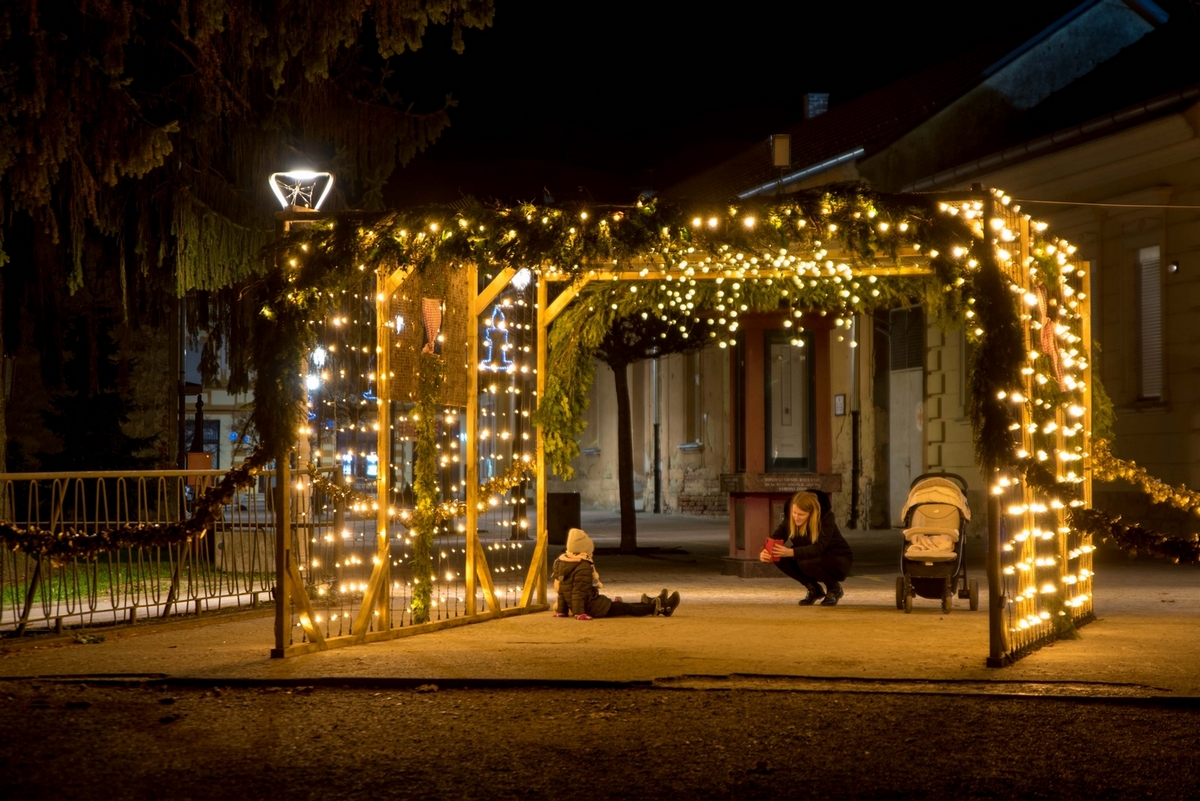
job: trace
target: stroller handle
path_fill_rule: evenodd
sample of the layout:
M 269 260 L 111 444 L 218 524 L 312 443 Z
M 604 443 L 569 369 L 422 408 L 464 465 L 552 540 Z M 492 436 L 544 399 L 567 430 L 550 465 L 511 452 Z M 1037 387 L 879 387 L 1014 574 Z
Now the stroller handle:
M 967 483 L 964 478 L 957 474 L 945 472 L 931 472 L 924 473 L 914 478 L 910 484 L 910 491 L 919 482 L 929 478 L 944 478 L 956 481 L 961 487 L 964 495 L 969 488 Z

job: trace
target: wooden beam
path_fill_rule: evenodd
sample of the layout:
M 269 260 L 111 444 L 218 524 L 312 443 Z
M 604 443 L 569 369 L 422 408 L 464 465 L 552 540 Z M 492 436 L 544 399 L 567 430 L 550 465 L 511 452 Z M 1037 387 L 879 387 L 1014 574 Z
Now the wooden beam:
M 382 283 L 382 292 L 385 298 L 390 298 L 400 286 L 409 273 L 409 269 L 401 267 L 388 274 Z
M 353 634 L 360 637 L 366 634 L 380 603 L 386 603 L 390 586 L 390 551 L 386 536 L 382 538 L 377 537 L 377 550 L 373 569 L 359 609 L 351 628 Z M 381 621 L 384 615 L 380 614 Z
M 591 279 L 584 279 L 584 280 L 566 287 L 563 291 L 549 306 L 542 317 L 541 325 L 548 327 L 555 320 Z
M 707 273 L 697 271 L 691 274 L 676 270 L 664 271 L 660 269 L 635 271 L 614 271 L 600 270 L 584 274 L 587 279 L 595 281 L 631 281 L 674 280 L 703 280 L 730 279 L 742 280 L 757 279 L 788 280 L 794 277 L 805 279 L 828 277 L 824 272 L 820 275 L 771 268 L 767 269 L 714 269 Z M 851 277 L 918 277 L 935 275 L 931 268 L 921 265 L 900 265 L 898 266 L 851 269 Z M 561 278 L 551 277 L 550 281 L 578 280 L 574 275 Z
M 475 554 L 476 574 L 482 586 L 485 601 L 491 611 L 499 611 L 501 607 L 495 592 L 494 583 L 482 544 L 476 536 L 474 544 Z
M 369 643 L 381 642 L 479 623 L 488 620 L 499 619 L 547 611 L 547 605 L 524 607 L 512 607 L 494 612 L 490 611 L 468 616 L 453 618 L 373 632 L 361 637 L 346 635 L 328 638 L 319 646 L 312 642 L 296 644 L 283 649 L 282 656 L 289 657 L 315 653 L 320 651 Z
M 581 276 L 595 280 L 662 280 L 668 277 L 707 280 L 719 278 L 788 278 L 802 274 L 794 269 L 780 269 L 768 266 L 759 267 L 746 264 L 736 270 L 724 264 L 689 263 L 687 270 L 666 269 L 664 261 L 635 259 L 625 263 L 623 267 L 606 263 L 581 274 L 563 271 L 543 272 L 543 278 L 552 282 L 576 281 Z M 895 259 L 889 254 L 876 254 L 872 266 L 862 266 L 862 256 L 832 249 L 819 259 L 804 259 L 806 264 L 819 264 L 823 272 L 825 263 L 846 264 L 853 276 L 887 276 L 932 275 L 928 257 L 914 248 L 900 249 Z
M 481 291 L 475 299 L 473 305 L 473 316 L 478 318 L 495 299 L 497 295 L 505 289 L 518 270 L 510 267 L 504 269 L 492 279 L 488 286 Z M 473 263 L 469 268 L 471 273 L 471 286 L 473 290 L 477 285 L 478 280 L 476 267 Z
M 325 638 L 316 619 L 314 611 L 302 578 L 295 563 L 289 559 L 287 577 L 290 581 L 290 593 L 296 604 L 300 607 L 299 618 L 301 625 L 309 639 L 318 649 L 324 649 Z
M 523 587 L 520 602 L 520 606 L 529 606 L 533 597 L 535 588 L 539 582 L 545 583 L 543 576 L 546 569 L 546 560 L 547 542 L 539 538 L 531 558 L 529 569 L 525 583 Z

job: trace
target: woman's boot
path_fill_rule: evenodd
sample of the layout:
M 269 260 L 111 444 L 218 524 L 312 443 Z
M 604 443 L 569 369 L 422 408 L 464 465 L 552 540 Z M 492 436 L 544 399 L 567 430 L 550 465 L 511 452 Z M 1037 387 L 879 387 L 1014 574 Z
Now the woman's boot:
M 824 600 L 821 601 L 821 605 L 828 606 L 835 606 L 844 595 L 844 591 L 840 583 L 833 581 L 826 583 L 827 587 Z
M 815 604 L 818 601 L 825 597 L 825 593 L 815 581 L 811 583 L 803 583 L 808 592 L 807 596 L 799 601 L 799 605 L 808 606 Z

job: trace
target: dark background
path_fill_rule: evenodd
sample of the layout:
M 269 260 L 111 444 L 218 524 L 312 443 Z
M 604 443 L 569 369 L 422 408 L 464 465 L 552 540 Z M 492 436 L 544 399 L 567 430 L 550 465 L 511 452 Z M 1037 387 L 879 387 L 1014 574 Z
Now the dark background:
M 801 119 L 801 96 L 807 92 L 829 92 L 832 106 L 955 55 L 1004 30 L 1027 25 L 1075 2 L 1017 3 L 985 7 L 939 0 L 917 3 L 789 3 L 746 0 L 705 4 L 656 0 L 585 3 L 562 0 L 498 0 L 493 28 L 466 32 L 466 50 L 461 56 L 450 51 L 448 29 L 431 30 L 423 50 L 398 59 L 400 92 L 417 110 L 438 107 L 449 93 L 459 101 L 450 127 L 435 145 L 393 176 L 386 197 L 390 206 L 453 201 L 465 195 L 508 202 L 543 199 L 544 188 L 557 200 L 632 201 L 640 190 L 664 188 Z

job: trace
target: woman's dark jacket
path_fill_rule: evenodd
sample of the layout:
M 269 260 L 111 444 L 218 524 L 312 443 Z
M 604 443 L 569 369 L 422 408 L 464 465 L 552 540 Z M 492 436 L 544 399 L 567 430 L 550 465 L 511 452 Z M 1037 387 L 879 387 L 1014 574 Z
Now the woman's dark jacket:
M 812 543 L 806 532 L 798 532 L 792 544 L 787 547 L 793 547 L 795 559 L 800 562 L 828 558 L 834 559 L 843 574 L 848 574 L 853 562 L 853 553 L 848 543 L 841 534 L 832 511 L 822 513 L 820 534 L 816 543 Z M 784 519 L 773 535 L 777 539 L 788 540 L 790 536 L 789 527 L 791 508 L 789 503 Z
M 593 583 L 593 563 L 586 560 L 575 562 L 558 559 L 553 564 L 553 577 L 558 583 L 558 610 L 562 611 L 564 598 L 572 615 L 586 614 L 598 618 L 607 616 L 613 603 L 608 597 L 601 595 Z

